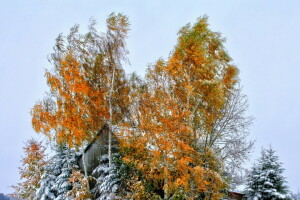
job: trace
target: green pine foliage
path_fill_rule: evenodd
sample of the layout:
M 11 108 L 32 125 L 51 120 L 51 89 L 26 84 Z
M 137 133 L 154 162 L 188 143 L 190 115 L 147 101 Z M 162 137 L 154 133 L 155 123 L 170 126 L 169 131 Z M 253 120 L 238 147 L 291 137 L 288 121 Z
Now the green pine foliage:
M 247 187 L 246 191 L 247 191 L 249 197 L 254 199 L 273 200 L 286 199 L 290 199 L 289 191 L 286 182 L 285 178 L 282 174 L 284 170 L 280 161 L 277 155 L 275 155 L 275 151 L 270 147 L 269 149 L 263 149 L 260 158 L 257 162 L 252 168 L 247 180 Z
M 70 178 L 73 169 L 77 169 L 78 167 L 76 161 L 76 152 L 72 149 L 71 149 L 65 144 L 60 145 L 56 145 L 54 148 L 55 153 L 51 159 L 46 167 L 45 173 L 43 175 L 41 180 L 40 187 L 36 194 L 36 200 L 42 199 L 57 200 L 63 200 L 67 199 L 66 195 L 69 190 L 71 190 L 72 186 L 70 182 Z

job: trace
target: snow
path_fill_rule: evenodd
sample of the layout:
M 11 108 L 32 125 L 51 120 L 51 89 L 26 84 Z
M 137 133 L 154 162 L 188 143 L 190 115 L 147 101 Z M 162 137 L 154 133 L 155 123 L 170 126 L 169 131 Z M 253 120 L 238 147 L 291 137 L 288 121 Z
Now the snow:
M 284 170 L 281 166 L 283 164 L 279 162 L 278 156 L 275 155 L 275 151 L 271 148 L 262 151 L 262 155 L 257 164 L 254 164 L 251 172 L 248 177 L 247 186 L 245 190 L 249 196 L 254 198 L 269 199 L 284 199 L 288 198 L 288 194 L 289 192 L 287 188 L 285 178 L 281 175 Z
M 119 187 L 119 183 L 120 181 L 118 177 L 119 177 L 118 170 L 116 164 L 112 162 L 112 166 L 110 168 L 108 162 L 109 159 L 107 154 L 105 154 L 100 157 L 100 165 L 93 171 L 93 175 L 99 178 L 96 179 L 97 182 L 95 186 L 92 190 L 93 194 L 97 197 L 97 200 L 104 200 L 115 199 L 116 193 Z M 114 157 L 113 161 L 116 160 L 115 159 L 119 157 L 119 153 L 114 153 L 113 156 Z
M 243 193 L 245 190 L 247 186 L 243 184 L 236 186 L 236 189 L 233 191 L 236 192 Z
M 55 154 L 49 161 L 47 165 L 44 173 L 41 180 L 41 186 L 36 193 L 36 200 L 40 199 L 55 200 L 62 200 L 69 199 L 65 196 L 71 187 L 69 180 L 71 174 L 73 169 L 77 168 L 76 164 L 76 160 L 75 158 L 76 154 L 74 150 L 70 149 L 65 145 L 60 146 L 54 146 Z

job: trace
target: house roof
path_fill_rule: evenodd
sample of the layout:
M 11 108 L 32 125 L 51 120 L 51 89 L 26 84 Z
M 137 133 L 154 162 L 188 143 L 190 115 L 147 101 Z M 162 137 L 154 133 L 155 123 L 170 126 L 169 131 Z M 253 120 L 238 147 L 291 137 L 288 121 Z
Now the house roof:
M 235 195 L 239 195 L 243 196 L 244 194 L 243 193 L 235 192 L 228 192 Z
M 108 125 L 106 124 L 104 124 L 99 130 L 98 132 L 92 141 L 85 147 L 84 152 L 85 154 L 92 146 L 103 133 L 104 128 L 105 129 L 108 129 Z M 80 160 L 82 156 L 82 153 L 78 158 L 78 160 Z

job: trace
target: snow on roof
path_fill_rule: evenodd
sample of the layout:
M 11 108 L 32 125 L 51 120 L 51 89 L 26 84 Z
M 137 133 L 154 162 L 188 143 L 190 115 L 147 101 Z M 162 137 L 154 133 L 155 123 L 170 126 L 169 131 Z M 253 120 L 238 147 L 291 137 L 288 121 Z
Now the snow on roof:
M 246 185 L 242 184 L 237 186 L 236 186 L 235 190 L 232 192 L 243 193 L 245 191 L 246 187 Z

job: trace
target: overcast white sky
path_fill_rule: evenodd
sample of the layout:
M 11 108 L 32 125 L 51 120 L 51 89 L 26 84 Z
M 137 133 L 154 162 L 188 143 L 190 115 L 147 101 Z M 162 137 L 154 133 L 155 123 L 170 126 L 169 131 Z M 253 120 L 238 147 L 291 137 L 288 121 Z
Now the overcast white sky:
M 149 1 L 133 0 L 0 0 L 0 148 L 0 193 L 12 193 L 11 185 L 15 184 L 19 181 L 18 169 L 23 151 L 24 142 L 31 137 L 38 135 L 31 129 L 31 121 L 30 110 L 38 99 L 42 98 L 47 88 L 44 76 L 44 69 L 51 67 L 46 58 L 52 51 L 55 39 L 60 32 L 67 34 L 70 27 L 77 23 L 81 25 L 81 30 L 85 31 L 90 17 L 94 17 L 99 22 L 98 27 L 103 30 L 105 20 L 108 14 L 114 11 L 128 15 L 131 23 L 131 29 L 128 44 L 130 55 L 131 66 L 125 68 L 127 72 L 135 71 L 142 76 L 148 63 L 152 62 L 161 57 L 167 57 L 176 43 L 177 31 L 188 22 L 194 22 L 200 16 L 207 14 L 212 30 L 221 32 L 223 36 L 227 38 L 226 48 L 240 70 L 240 77 L 250 104 L 249 113 L 256 118 L 251 129 L 251 138 L 256 139 L 255 149 L 252 155 L 252 160 L 258 157 L 262 146 L 272 145 L 277 152 L 286 169 L 285 174 L 292 190 L 296 192 L 300 184 L 300 161 L 299 157 L 300 147 L 300 80 L 299 76 L 300 68 L 300 1 L 287 0 L 283 1 L 271 0 L 177 0 L 153 0 Z

